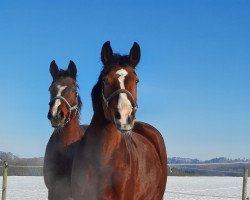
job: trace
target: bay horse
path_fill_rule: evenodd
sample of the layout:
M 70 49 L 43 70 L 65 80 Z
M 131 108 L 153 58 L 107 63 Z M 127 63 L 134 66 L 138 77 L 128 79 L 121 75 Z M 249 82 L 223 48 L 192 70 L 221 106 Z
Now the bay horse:
M 76 66 L 73 61 L 70 61 L 67 70 L 59 69 L 55 61 L 52 61 L 50 65 L 50 70 L 53 80 L 49 88 L 50 94 L 50 99 L 48 117 L 54 130 L 48 142 L 46 149 L 44 161 L 44 178 L 45 184 L 48 189 L 48 200 L 69 200 L 71 196 L 71 186 L 70 181 L 73 156 L 78 142 L 85 132 L 86 126 L 79 126 L 79 114 L 82 104 L 81 99 L 77 92 L 78 86 L 76 82 L 77 70 Z
M 140 46 L 135 42 L 128 55 L 123 56 L 118 54 L 114 54 L 109 41 L 102 46 L 101 59 L 104 66 L 101 72 L 98 80 L 92 90 L 92 100 L 94 113 L 91 122 L 79 144 L 74 158 L 72 172 L 72 192 L 74 200 L 100 200 L 104 199 L 113 200 L 161 200 L 164 194 L 167 180 L 167 156 L 164 141 L 159 131 L 147 123 L 135 121 L 135 116 L 137 109 L 137 88 L 138 78 L 135 69 L 140 59 Z

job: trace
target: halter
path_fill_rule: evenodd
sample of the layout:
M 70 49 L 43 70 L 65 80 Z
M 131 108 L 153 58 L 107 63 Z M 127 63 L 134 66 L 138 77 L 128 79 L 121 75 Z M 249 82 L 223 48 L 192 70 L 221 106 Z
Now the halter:
M 104 101 L 107 108 L 109 107 L 109 103 L 112 98 L 117 95 L 121 93 L 125 93 L 125 94 L 129 95 L 132 100 L 132 109 L 136 111 L 138 108 L 138 106 L 133 96 L 128 90 L 124 89 L 119 89 L 114 92 L 109 96 L 106 98 L 104 95 L 104 89 L 102 86 L 102 95 L 103 101 Z
M 77 92 L 76 99 L 77 102 L 75 106 L 71 106 L 67 100 L 62 96 L 57 96 L 52 99 L 49 103 L 50 104 L 57 99 L 60 99 L 61 100 L 65 103 L 67 108 L 69 112 L 65 121 L 64 124 L 65 126 L 68 122 L 69 124 L 71 114 L 73 110 L 77 111 L 75 112 L 75 116 L 78 111 L 78 94 Z

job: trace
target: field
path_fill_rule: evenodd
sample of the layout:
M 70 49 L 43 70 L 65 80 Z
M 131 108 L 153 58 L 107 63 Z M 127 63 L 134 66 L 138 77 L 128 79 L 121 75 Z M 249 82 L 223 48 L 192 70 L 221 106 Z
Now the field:
M 167 189 L 164 200 L 176 200 L 180 199 L 191 200 L 216 200 L 231 199 L 240 200 L 242 191 L 242 177 L 169 177 L 168 180 Z M 43 177 L 36 177 L 14 176 L 8 177 L 8 181 L 7 200 L 23 200 L 21 199 L 30 200 L 47 200 L 47 190 L 45 186 L 43 181 Z M 248 191 L 250 191 L 250 185 L 248 185 Z

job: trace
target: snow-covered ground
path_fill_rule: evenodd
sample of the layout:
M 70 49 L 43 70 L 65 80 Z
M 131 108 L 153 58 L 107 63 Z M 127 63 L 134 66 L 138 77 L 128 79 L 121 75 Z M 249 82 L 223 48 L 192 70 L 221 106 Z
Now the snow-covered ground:
M 36 177 L 30 176 L 9 176 L 7 182 L 7 200 L 46 200 L 47 198 L 47 189 L 45 185 L 44 184 L 43 177 L 41 176 Z M 1 193 L 2 195 L 2 190 Z
M 242 192 L 242 178 L 240 177 L 234 178 L 236 177 L 168 177 L 167 189 L 164 200 L 203 200 L 220 200 L 231 199 L 240 200 Z M 47 190 L 45 186 L 43 181 L 43 177 L 35 177 L 12 176 L 8 177 L 7 200 L 47 200 Z M 250 184 L 248 184 L 248 192 L 250 192 Z M 0 190 L 1 194 L 2 194 L 1 188 Z
M 242 193 L 243 177 L 168 177 L 167 189 L 165 195 L 164 199 L 171 200 L 178 200 L 182 199 L 189 200 L 222 200 L 229 199 L 242 200 Z M 250 193 L 250 184 L 248 184 L 248 190 Z

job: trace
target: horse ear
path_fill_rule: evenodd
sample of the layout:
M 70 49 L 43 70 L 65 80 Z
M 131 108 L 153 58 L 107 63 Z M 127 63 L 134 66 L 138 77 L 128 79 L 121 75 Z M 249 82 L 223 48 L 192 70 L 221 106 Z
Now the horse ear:
M 71 60 L 70 60 L 67 71 L 69 75 L 70 76 L 75 80 L 76 80 L 77 70 L 75 63 Z
M 129 55 L 130 63 L 133 67 L 136 67 L 140 60 L 140 47 L 138 43 L 134 42 L 133 46 L 130 51 Z
M 57 76 L 59 70 L 57 65 L 55 61 L 56 60 L 53 60 L 50 65 L 50 72 L 53 79 L 54 81 Z
M 104 65 L 108 64 L 112 59 L 113 57 L 113 53 L 112 49 L 110 45 L 110 42 L 108 41 L 104 43 L 102 47 L 101 55 L 101 59 Z

